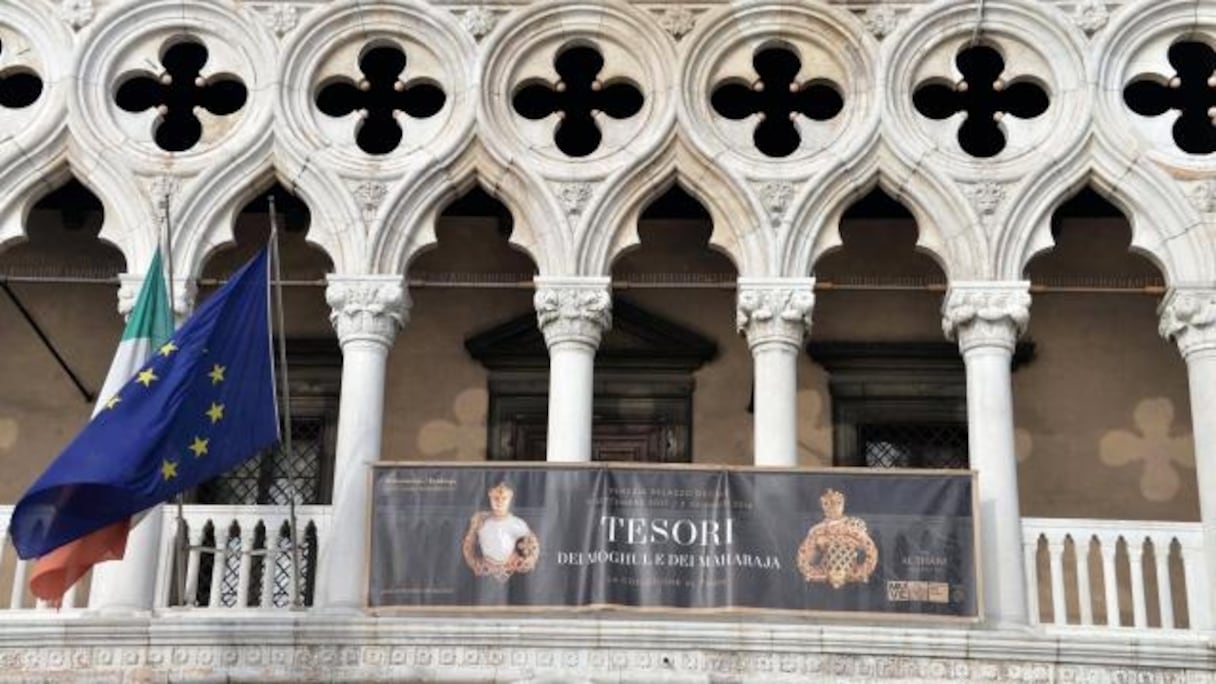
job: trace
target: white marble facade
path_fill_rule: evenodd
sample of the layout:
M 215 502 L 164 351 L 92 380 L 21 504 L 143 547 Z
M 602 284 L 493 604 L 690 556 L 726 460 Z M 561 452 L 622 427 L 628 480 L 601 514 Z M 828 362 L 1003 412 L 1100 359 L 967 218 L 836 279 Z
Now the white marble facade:
M 101 235 L 133 265 L 147 264 L 170 209 L 180 312 L 192 307 L 193 284 L 210 252 L 231 239 L 234 215 L 275 181 L 302 197 L 312 211 L 309 237 L 334 263 L 327 296 L 345 357 L 331 536 L 323 545 L 315 616 L 241 616 L 181 622 L 146 616 L 30 619 L 0 624 L 0 681 L 220 681 L 226 676 L 288 681 L 440 680 L 445 681 L 1213 681 L 1212 633 L 1197 629 L 1176 638 L 1096 635 L 1062 639 L 1028 628 L 1009 374 L 1010 354 L 1032 311 L 1024 265 L 1052 245 L 1051 215 L 1073 193 L 1090 184 L 1128 215 L 1134 248 L 1160 266 L 1168 287 L 1160 332 L 1178 343 L 1190 375 L 1206 567 L 1216 569 L 1216 303 L 1216 154 L 1187 152 L 1172 133 L 1175 114 L 1142 116 L 1125 102 L 1125 88 L 1139 80 L 1177 91 L 1182 85 L 1166 53 L 1176 41 L 1216 44 L 1214 0 L 907 0 L 707 0 L 698 2 L 375 0 L 0 0 L 0 79 L 34 75 L 42 86 L 34 102 L 0 104 L 0 246 L 22 239 L 31 206 L 71 174 L 103 201 L 106 216 Z M 359 578 L 333 562 L 364 554 L 365 465 L 379 458 L 386 354 L 410 315 L 405 273 L 412 256 L 435 241 L 435 219 L 445 204 L 478 183 L 507 206 L 516 220 L 512 241 L 538 265 L 536 308 L 551 356 L 550 456 L 589 458 L 592 359 L 611 316 L 608 275 L 613 258 L 636 243 L 641 208 L 677 181 L 713 216 L 712 244 L 731 257 L 739 272 L 738 324 L 755 357 L 757 465 L 790 465 L 795 456 L 794 359 L 813 318 L 814 261 L 841 243 L 838 222 L 846 206 L 877 186 L 908 207 L 918 221 L 918 246 L 935 257 L 950 281 L 942 325 L 966 358 L 972 462 L 980 474 L 988 621 L 982 630 L 888 630 L 873 644 L 846 627 L 612 621 L 371 621 L 361 615 Z M 710 100 L 722 83 L 761 89 L 754 54 L 774 45 L 800 57 L 793 91 L 829 83 L 841 102 L 829 115 L 789 114 L 798 142 L 778 156 L 760 149 L 752 136 L 762 116 L 725 117 Z M 1046 98 L 1042 113 L 1024 117 L 1000 110 L 990 117 L 1004 142 L 999 151 L 978 157 L 958 141 L 964 110 L 936 120 L 919 112 L 912 94 L 929 84 L 964 93 L 970 86 L 955 57 L 974 44 L 996 50 L 1005 66 L 990 88 L 995 95 L 1030 84 Z M 591 48 L 603 58 L 592 93 L 627 84 L 641 96 L 629 114 L 597 109 L 589 114 L 600 137 L 592 150 L 572 155 L 554 139 L 565 109 L 528 119 L 513 104 L 522 87 L 541 86 L 564 93 L 554 60 L 571 47 Z M 359 58 L 375 47 L 394 47 L 407 58 L 393 90 L 427 87 L 443 94 L 428 111 L 387 111 L 402 133 L 398 144 L 372 154 L 359 146 L 359 130 L 378 114 L 354 104 L 346 114 L 326 114 L 317 101 L 323 88 L 342 81 L 361 93 L 372 89 Z M 237 82 L 246 94 L 235 111 L 177 111 L 156 102 L 132 112 L 116 104 L 120 88 L 138 78 L 170 87 L 165 52 L 186 41 L 207 50 L 195 87 Z M 181 149 L 168 150 L 156 133 L 171 117 L 193 118 L 198 131 Z M 125 306 L 142 273 L 124 275 Z M 149 564 L 153 549 L 123 561 Z M 96 608 L 106 608 L 106 591 L 94 591 Z

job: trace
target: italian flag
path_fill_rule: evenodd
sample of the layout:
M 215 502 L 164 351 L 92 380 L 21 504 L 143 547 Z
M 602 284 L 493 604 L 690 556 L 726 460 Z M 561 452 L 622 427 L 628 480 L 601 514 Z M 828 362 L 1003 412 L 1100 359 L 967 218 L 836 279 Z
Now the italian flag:
M 174 331 L 173 318 L 161 262 L 159 250 L 149 266 L 142 286 L 93 411 L 93 416 L 106 409 L 111 399 L 139 371 L 150 356 L 170 339 Z M 30 588 L 34 596 L 57 605 L 68 589 L 98 562 L 121 559 L 125 550 L 128 533 L 135 520 L 128 519 L 98 530 L 58 548 L 37 560 L 31 573 Z

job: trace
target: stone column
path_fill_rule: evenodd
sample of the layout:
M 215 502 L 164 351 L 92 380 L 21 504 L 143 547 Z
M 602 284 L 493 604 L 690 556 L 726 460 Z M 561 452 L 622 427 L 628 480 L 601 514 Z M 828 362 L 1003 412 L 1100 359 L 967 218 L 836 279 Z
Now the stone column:
M 1012 357 L 1018 337 L 1024 332 L 1029 319 L 1029 282 L 1023 281 L 951 282 L 943 307 L 943 329 L 948 338 L 957 339 L 966 367 L 967 402 L 970 467 L 978 472 L 980 531 L 980 550 L 985 620 L 992 627 L 1028 625 L 1026 582 L 1022 552 L 1022 532 L 1016 462 L 1011 379 Z
M 326 299 L 332 309 L 331 320 L 342 348 L 343 358 L 330 530 L 323 538 L 319 551 L 316 605 L 322 610 L 334 612 L 361 612 L 365 604 L 367 556 L 368 552 L 367 509 L 370 499 L 369 473 L 371 464 L 380 460 L 387 356 L 396 336 L 408 318 L 409 301 L 402 276 L 345 276 L 329 275 Z
M 535 278 L 536 292 L 534 298 L 539 327 L 545 338 L 550 353 L 550 372 L 547 444 L 547 460 L 553 462 L 586 462 L 591 460 L 591 443 L 594 357 L 604 331 L 611 327 L 611 296 L 608 277 L 542 277 Z
M 737 325 L 739 332 L 746 336 L 754 361 L 753 399 L 754 415 L 754 463 L 759 466 L 792 467 L 797 465 L 797 363 L 805 333 L 809 334 L 814 300 L 814 278 L 738 278 Z
M 139 612 L 151 610 L 155 605 L 158 589 L 166 590 L 173 566 L 169 558 L 161 558 L 162 534 L 174 534 L 174 528 L 164 526 L 165 504 L 154 506 L 134 517 L 122 560 L 104 562 L 94 566 L 88 600 L 88 608 L 105 612 Z M 193 313 L 197 290 L 196 279 L 176 279 L 172 304 L 175 328 Z M 144 275 L 120 275 L 118 310 L 125 320 L 130 316 L 143 283 Z
M 1205 592 L 1192 605 L 1203 606 L 1208 614 L 1190 617 L 1192 629 L 1210 629 L 1216 617 L 1216 590 L 1212 586 L 1216 571 L 1216 289 L 1175 287 L 1170 290 L 1160 306 L 1160 333 L 1167 339 L 1174 339 L 1187 364 L 1196 473 L 1207 576 L 1198 578 L 1197 584 L 1188 583 L 1187 591 Z

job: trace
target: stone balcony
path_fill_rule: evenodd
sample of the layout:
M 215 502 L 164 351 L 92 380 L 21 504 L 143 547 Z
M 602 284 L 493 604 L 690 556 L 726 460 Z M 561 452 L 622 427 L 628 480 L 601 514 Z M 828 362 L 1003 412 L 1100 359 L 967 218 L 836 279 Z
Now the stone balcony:
M 1216 682 L 1216 656 L 1204 594 L 1207 584 L 1196 524 L 1123 521 L 1023 519 L 1025 557 L 1036 625 L 1008 627 L 917 625 L 894 621 L 801 619 L 752 613 L 687 616 L 677 612 L 645 613 L 622 611 L 432 613 L 386 616 L 326 612 L 289 604 L 295 577 L 287 532 L 290 514 L 284 507 L 186 506 L 183 513 L 190 537 L 183 591 L 164 578 L 158 583 L 157 606 L 149 615 L 104 615 L 84 608 L 88 586 L 77 587 L 60 609 L 34 605 L 25 592 L 26 562 L 17 562 L 10 546 L 0 561 L 0 605 L 6 605 L 0 625 L 0 681 L 257 681 L 644 682 L 961 681 L 1080 682 Z M 329 506 L 299 508 L 296 523 L 301 531 L 300 603 L 309 604 L 318 540 L 329 525 Z M 165 534 L 159 577 L 167 578 L 175 550 L 171 534 Z M 164 530 L 176 528 L 176 509 L 166 508 Z M 1077 549 L 1088 548 L 1081 556 L 1088 570 L 1079 572 Z M 193 596 L 192 605 L 181 605 L 176 595 Z M 7 522 L 10 508 L 0 508 L 0 520 Z

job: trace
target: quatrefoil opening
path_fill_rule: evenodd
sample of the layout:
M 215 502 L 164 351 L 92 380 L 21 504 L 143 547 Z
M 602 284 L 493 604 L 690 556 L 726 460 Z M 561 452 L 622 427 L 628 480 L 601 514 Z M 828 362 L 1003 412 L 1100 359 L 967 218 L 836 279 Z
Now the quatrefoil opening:
M 634 84 L 624 80 L 614 83 L 604 83 L 598 77 L 604 66 L 604 60 L 600 52 L 593 47 L 577 45 L 560 50 L 553 64 L 560 78 L 555 85 L 537 82 L 526 84 L 515 93 L 512 102 L 515 112 L 528 119 L 539 120 L 556 113 L 559 121 L 554 135 L 555 145 L 566 155 L 577 158 L 587 156 L 598 150 L 603 136 L 595 117 L 602 115 L 618 120 L 630 118 L 640 111 L 644 103 L 644 96 Z
M 202 70 L 208 60 L 208 50 L 202 43 L 192 38 L 175 40 L 163 53 L 160 61 L 165 70 L 158 78 L 147 75 L 127 75 L 115 94 L 115 102 L 123 110 L 136 113 L 156 108 L 160 117 L 153 136 L 157 146 L 168 152 L 181 152 L 193 148 L 202 138 L 203 127 L 198 115 L 204 110 L 215 116 L 232 115 L 243 107 L 247 98 L 247 89 L 238 79 L 229 75 L 202 76 Z
M 330 82 L 319 90 L 316 99 L 317 108 L 328 117 L 343 117 L 357 111 L 361 119 L 356 135 L 356 143 L 361 150 L 371 155 L 384 155 L 396 150 L 404 136 L 404 124 L 410 119 L 425 119 L 435 115 L 443 108 L 447 96 L 440 87 L 422 79 L 406 80 L 404 76 L 407 60 L 406 54 L 398 47 L 381 45 L 367 50 L 360 59 L 359 65 L 363 76 L 358 82 L 348 78 Z
M 798 150 L 803 142 L 796 123 L 800 116 L 820 122 L 830 120 L 842 111 L 844 104 L 839 85 L 826 79 L 814 79 L 798 82 L 797 78 L 803 64 L 794 50 L 784 47 L 769 47 L 757 51 L 753 57 L 753 67 L 760 78 L 749 85 L 735 80 L 721 82 L 712 90 L 711 106 L 719 115 L 736 121 L 755 115 L 758 121 L 752 138 L 756 148 L 769 157 L 786 157 Z
M 927 82 L 920 85 L 913 94 L 913 103 L 919 114 L 935 120 L 946 119 L 965 111 L 966 116 L 957 134 L 958 143 L 966 153 L 977 158 L 991 158 L 1006 148 L 1007 140 L 1000 121 L 1007 115 L 1023 119 L 1035 118 L 1047 110 L 1049 103 L 1048 93 L 1036 83 L 1028 80 L 1008 81 L 1003 77 L 1006 63 L 998 51 L 986 45 L 972 45 L 961 50 L 956 57 L 956 65 L 964 79 L 956 83 Z
M 33 104 L 40 97 L 43 87 L 43 81 L 39 76 L 23 67 L 11 67 L 0 72 L 0 107 L 15 109 L 27 107 Z M 5 46 L 0 42 L 0 54 L 3 54 Z
M 1175 144 L 1186 153 L 1200 155 L 1216 152 L 1216 52 L 1206 43 L 1184 40 L 1170 46 L 1167 57 L 1176 74 L 1170 77 L 1152 76 L 1136 79 L 1126 86 L 1123 93 L 1125 103 L 1134 113 L 1148 117 L 1160 116 L 1172 111 L 1177 111 L 1177 118 L 1171 131 Z

